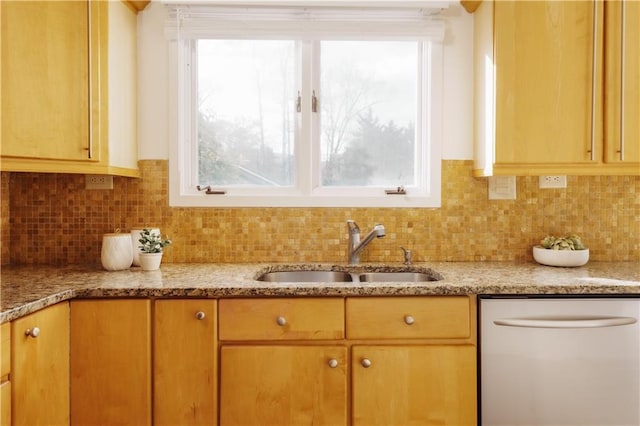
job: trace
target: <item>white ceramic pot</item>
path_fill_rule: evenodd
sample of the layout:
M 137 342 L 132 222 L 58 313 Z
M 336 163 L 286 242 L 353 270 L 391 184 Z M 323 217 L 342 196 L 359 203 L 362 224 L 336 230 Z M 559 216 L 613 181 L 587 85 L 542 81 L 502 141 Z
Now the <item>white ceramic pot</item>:
M 109 271 L 115 271 L 127 269 L 132 265 L 133 256 L 130 233 L 110 233 L 103 235 L 101 254 L 101 261 L 103 268 Z
M 131 238 L 131 242 L 133 253 L 133 259 L 132 266 L 140 266 L 139 259 L 139 253 L 141 252 L 139 238 L 140 240 L 141 233 L 143 229 L 150 229 L 152 234 L 160 235 L 160 229 L 152 227 L 153 228 L 135 228 L 130 230 Z
M 139 260 L 142 270 L 149 271 L 158 270 L 160 266 L 162 258 L 163 253 L 147 253 L 139 252 Z
M 547 249 L 541 246 L 533 246 L 533 256 L 535 261 L 541 264 L 549 266 L 570 267 L 576 267 L 581 266 L 587 263 L 589 259 L 589 249 L 586 248 L 582 250 L 557 250 Z

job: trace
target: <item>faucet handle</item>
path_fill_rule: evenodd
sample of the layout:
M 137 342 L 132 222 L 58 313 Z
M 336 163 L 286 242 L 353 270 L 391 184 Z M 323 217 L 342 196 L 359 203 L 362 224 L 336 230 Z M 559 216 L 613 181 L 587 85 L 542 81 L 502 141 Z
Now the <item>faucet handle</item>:
M 404 256 L 404 264 L 407 265 L 411 265 L 412 263 L 412 251 L 404 248 L 405 247 L 399 247 L 402 249 Z

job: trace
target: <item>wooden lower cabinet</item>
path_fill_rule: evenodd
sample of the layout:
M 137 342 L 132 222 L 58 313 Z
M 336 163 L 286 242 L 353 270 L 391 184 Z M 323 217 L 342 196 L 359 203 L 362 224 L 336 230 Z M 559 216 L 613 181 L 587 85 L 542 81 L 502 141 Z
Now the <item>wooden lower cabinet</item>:
M 220 417 L 220 425 L 347 425 L 347 375 L 348 367 L 347 348 L 343 346 L 277 346 L 273 345 L 255 346 L 226 345 L 221 348 Z
M 155 425 L 215 425 L 217 421 L 217 326 L 216 299 L 165 299 L 155 301 L 154 324 L 154 399 L 153 408 Z
M 11 385 L 9 379 L 11 359 L 11 324 L 7 322 L 0 325 L 0 426 L 11 426 Z
M 354 346 L 352 350 L 352 422 L 353 426 L 366 425 L 444 425 L 459 426 L 476 424 L 476 356 L 475 345 L 440 345 L 406 346 Z
M 11 356 L 12 364 L 10 376 L 11 389 L 11 418 L 14 425 L 69 425 L 69 302 L 63 302 L 22 317 L 11 323 L 12 347 Z
M 0 385 L 0 426 L 11 426 L 11 384 L 8 380 Z
M 80 426 L 95 425 L 133 425 L 137 426 L 150 425 L 152 421 L 151 404 L 151 301 L 143 299 L 92 299 L 71 301 L 71 424 Z
M 458 426 L 475 425 L 477 417 L 476 372 L 475 298 L 464 296 L 441 297 L 356 297 L 323 299 L 332 307 L 328 318 L 312 314 L 322 309 L 303 309 L 309 302 L 308 298 L 255 299 L 242 301 L 232 299 L 220 301 L 220 425 L 386 425 L 443 425 Z

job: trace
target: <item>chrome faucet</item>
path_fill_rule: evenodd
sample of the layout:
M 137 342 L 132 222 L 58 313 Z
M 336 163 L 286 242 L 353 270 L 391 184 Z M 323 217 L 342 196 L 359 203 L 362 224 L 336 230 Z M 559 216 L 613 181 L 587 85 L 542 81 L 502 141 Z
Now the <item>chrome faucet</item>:
M 360 253 L 375 237 L 380 238 L 384 237 L 386 234 L 384 226 L 381 224 L 376 224 L 366 237 L 361 242 L 360 237 L 360 229 L 354 220 L 347 220 L 349 236 L 349 264 L 358 264 L 360 260 L 359 255 Z

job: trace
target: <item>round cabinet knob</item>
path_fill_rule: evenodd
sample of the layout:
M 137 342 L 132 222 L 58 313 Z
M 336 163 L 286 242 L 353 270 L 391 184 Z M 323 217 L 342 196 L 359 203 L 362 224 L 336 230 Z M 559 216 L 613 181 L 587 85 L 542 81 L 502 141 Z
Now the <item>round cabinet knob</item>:
M 30 336 L 34 338 L 38 337 L 40 333 L 40 329 L 38 327 L 34 327 L 30 329 L 28 329 L 25 331 L 25 335 Z
M 335 359 L 330 359 L 328 363 L 328 365 L 332 368 L 336 368 L 338 365 L 338 361 Z
M 278 316 L 276 322 L 277 320 L 277 324 L 281 326 L 284 326 L 287 322 L 285 318 L 281 316 Z
M 196 313 L 196 317 L 198 320 L 202 320 L 204 319 L 206 315 L 203 311 L 200 311 Z
M 411 325 L 414 324 L 415 320 L 413 316 L 409 315 L 406 315 L 404 318 L 404 320 L 407 325 Z
M 361 360 L 361 365 L 365 368 L 369 368 L 372 364 L 371 360 L 367 358 L 365 358 Z

